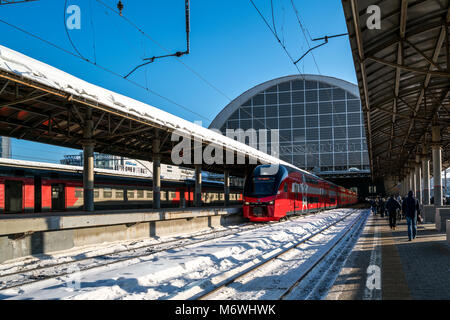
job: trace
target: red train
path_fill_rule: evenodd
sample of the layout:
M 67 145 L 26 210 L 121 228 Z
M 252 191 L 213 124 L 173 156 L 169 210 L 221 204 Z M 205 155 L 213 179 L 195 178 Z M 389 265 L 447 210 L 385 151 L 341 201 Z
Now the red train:
M 271 166 L 259 166 L 254 171 L 246 180 L 244 190 L 244 216 L 252 221 L 257 222 L 277 221 L 290 215 L 311 213 L 324 209 L 329 209 L 351 205 L 358 203 L 358 198 L 357 193 L 338 186 L 306 172 L 286 166 L 278 166 L 277 173 L 270 171 L 275 171 Z
M 0 163 L 0 214 L 29 213 L 39 212 L 83 210 L 83 185 L 82 168 L 70 166 L 57 165 L 15 160 L 8 160 L 2 159 Z M 95 181 L 94 198 L 96 210 L 152 208 L 153 201 L 152 184 L 151 178 L 128 174 L 122 174 L 112 171 L 95 169 Z M 161 207 L 185 207 L 193 206 L 195 186 L 193 180 L 181 181 L 162 180 Z M 211 181 L 204 181 L 202 185 L 202 200 L 204 206 L 219 206 L 224 204 L 224 190 L 223 183 Z M 230 191 L 230 205 L 241 205 L 243 200 L 241 188 L 232 187 Z

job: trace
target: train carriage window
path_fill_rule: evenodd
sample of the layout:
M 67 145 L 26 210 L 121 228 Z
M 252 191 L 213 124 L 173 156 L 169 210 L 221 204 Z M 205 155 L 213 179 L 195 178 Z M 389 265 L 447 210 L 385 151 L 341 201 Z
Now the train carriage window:
M 107 199 L 111 199 L 112 197 L 112 189 L 110 188 L 104 188 L 103 193 L 104 198 Z
M 166 191 L 161 191 L 161 193 L 160 200 L 163 201 L 167 201 L 167 198 Z
M 129 199 L 133 199 L 135 198 L 135 194 L 134 190 L 128 190 L 127 193 L 127 198 Z
M 124 200 L 124 192 L 121 190 L 115 190 L 115 199 L 118 200 Z
M 83 198 L 84 190 L 81 188 L 75 188 L 75 197 L 79 199 L 82 198 Z
M 287 193 L 288 191 L 288 182 L 286 182 L 284 186 L 284 193 Z
M 99 189 L 94 189 L 94 197 L 95 199 L 99 199 L 100 198 L 100 194 Z
M 172 201 L 176 198 L 176 192 L 169 192 L 169 200 Z
M 152 200 L 153 200 L 153 192 L 151 191 L 147 191 L 147 199 Z
M 144 199 L 144 190 L 137 190 L 137 198 L 140 199 Z

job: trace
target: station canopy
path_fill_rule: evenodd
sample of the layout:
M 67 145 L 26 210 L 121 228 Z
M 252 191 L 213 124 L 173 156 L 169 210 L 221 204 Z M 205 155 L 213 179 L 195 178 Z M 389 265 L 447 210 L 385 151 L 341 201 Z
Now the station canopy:
M 427 145 L 427 156 L 431 158 L 432 126 L 440 126 L 444 166 L 448 167 L 450 157 L 449 142 L 450 111 L 449 100 L 450 78 L 449 29 L 450 15 L 448 0 L 383 1 L 367 0 L 342 0 L 359 86 L 365 120 L 372 174 L 375 179 L 388 176 L 400 178 L 406 174 L 405 168 L 411 167 L 418 154 L 422 155 L 422 144 Z M 380 15 L 380 28 L 376 25 L 378 12 Z
M 0 45 L 0 136 L 5 136 L 71 148 L 81 149 L 86 142 L 85 130 L 88 111 L 92 110 L 93 138 L 96 152 L 126 157 L 133 159 L 152 161 L 154 150 L 153 140 L 158 138 L 161 142 L 159 153 L 163 163 L 172 164 L 172 149 L 180 142 L 171 140 L 173 132 L 196 141 L 202 141 L 202 148 L 212 145 L 223 147 L 223 158 L 226 163 L 225 151 L 233 153 L 237 164 L 237 156 L 245 157 L 246 165 L 236 165 L 229 166 L 215 163 L 202 166 L 203 170 L 221 174 L 226 168 L 233 175 L 240 177 L 245 175 L 245 166 L 251 164 L 280 164 L 293 167 L 292 165 L 223 135 L 180 118 L 155 107 L 108 90 L 89 83 L 48 65 Z M 182 164 L 183 167 L 194 167 L 194 142 L 191 141 L 191 164 Z

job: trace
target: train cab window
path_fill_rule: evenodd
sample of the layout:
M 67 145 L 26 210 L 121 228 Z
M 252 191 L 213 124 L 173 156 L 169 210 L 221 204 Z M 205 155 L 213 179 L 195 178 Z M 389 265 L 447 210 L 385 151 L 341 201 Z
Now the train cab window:
M 284 186 L 284 193 L 287 193 L 288 191 L 288 183 L 286 182 Z

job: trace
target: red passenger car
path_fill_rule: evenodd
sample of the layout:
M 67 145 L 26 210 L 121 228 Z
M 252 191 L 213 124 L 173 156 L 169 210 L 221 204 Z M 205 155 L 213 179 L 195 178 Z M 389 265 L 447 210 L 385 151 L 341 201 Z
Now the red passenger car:
M 326 209 L 330 209 L 357 203 L 357 193 L 338 186 L 322 179 L 305 171 L 286 166 L 266 166 L 258 166 L 246 181 L 244 191 L 244 217 L 257 222 L 277 221 L 290 215 L 311 213 Z

